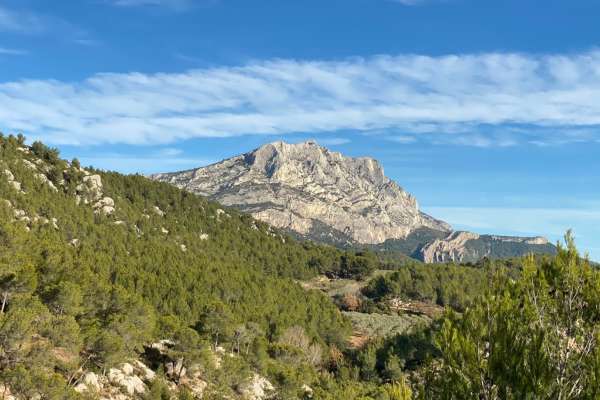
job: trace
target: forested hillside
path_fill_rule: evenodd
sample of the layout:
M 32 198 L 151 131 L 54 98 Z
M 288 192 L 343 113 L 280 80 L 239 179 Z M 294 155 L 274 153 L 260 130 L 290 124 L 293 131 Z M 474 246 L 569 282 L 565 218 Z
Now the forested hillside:
M 142 351 L 143 345 L 159 339 L 171 338 L 174 333 L 161 331 L 165 326 L 182 328 L 182 334 L 205 333 L 216 341 L 229 340 L 235 328 L 253 328 L 267 340 L 276 339 L 290 327 L 301 326 L 309 341 L 319 345 L 339 343 L 349 331 L 349 324 L 326 297 L 316 292 L 306 292 L 290 278 L 305 278 L 339 264 L 340 253 L 329 248 L 297 244 L 251 218 L 163 184 L 152 182 L 140 176 L 128 176 L 81 169 L 77 160 L 68 163 L 60 159 L 57 152 L 38 143 L 29 148 L 24 146 L 22 138 L 0 138 L 0 215 L 0 281 L 2 285 L 2 323 L 0 330 L 2 373 L 39 374 L 42 366 L 66 379 L 85 361 L 90 368 L 104 368 Z M 60 349 L 62 356 L 41 361 L 39 356 L 50 349 Z M 25 347 L 21 339 L 30 338 Z

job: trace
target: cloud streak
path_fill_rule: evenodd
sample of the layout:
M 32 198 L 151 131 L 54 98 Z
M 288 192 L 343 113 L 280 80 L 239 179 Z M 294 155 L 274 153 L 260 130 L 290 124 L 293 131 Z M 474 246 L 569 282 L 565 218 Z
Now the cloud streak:
M 18 49 L 14 49 L 10 48 L 0 47 L 0 55 L 24 55 L 28 54 L 28 52 L 24 50 Z
M 188 8 L 194 0 L 109 0 L 112 5 L 123 7 L 130 7 L 153 6 L 162 7 L 180 10 Z
M 16 11 L 0 6 L 0 31 L 27 34 L 39 33 L 43 28 L 43 22 L 39 17 L 33 14 L 25 12 Z
M 600 120 L 600 50 L 573 55 L 480 54 L 433 57 L 414 55 L 386 56 L 330 61 L 275 60 L 255 62 L 243 66 L 199 69 L 177 74 L 99 74 L 76 83 L 51 80 L 28 80 L 0 83 L 0 126 L 11 131 L 22 131 L 55 144 L 98 144 L 105 143 L 160 144 L 198 137 L 220 137 L 259 134 L 321 133 L 348 130 L 369 132 L 390 130 L 435 142 L 481 146 L 507 146 L 525 142 L 544 145 L 599 141 Z

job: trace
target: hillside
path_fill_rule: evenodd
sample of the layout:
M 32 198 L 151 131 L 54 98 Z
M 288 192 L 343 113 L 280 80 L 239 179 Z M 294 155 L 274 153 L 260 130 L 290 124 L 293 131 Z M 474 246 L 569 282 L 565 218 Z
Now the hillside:
M 415 198 L 386 176 L 378 161 L 368 157 L 350 158 L 309 141 L 304 143 L 292 144 L 276 142 L 206 167 L 185 171 L 152 175 L 152 179 L 173 184 L 178 187 L 209 198 L 252 215 L 256 218 L 286 231 L 300 239 L 332 244 L 344 248 L 357 248 L 368 247 L 378 250 L 392 250 L 425 262 L 475 262 L 483 258 L 502 258 L 522 256 L 529 253 L 554 254 L 556 249 L 543 238 L 521 238 L 453 232 L 451 226 L 422 212 Z
M 238 331 L 262 346 L 275 341 L 292 328 L 299 330 L 317 348 L 342 343 L 349 332 L 349 323 L 325 296 L 315 291 L 306 291 L 290 279 L 311 277 L 339 261 L 341 253 L 331 248 L 299 244 L 249 217 L 165 184 L 154 182 L 140 176 L 126 176 L 81 168 L 77 160 L 67 162 L 60 159 L 57 152 L 37 142 L 32 147 L 24 146 L 23 138 L 0 137 L 0 282 L 3 302 L 0 319 L 0 382 L 39 381 L 43 393 L 55 386 L 73 387 L 83 379 L 86 371 L 103 371 L 140 354 L 149 343 L 184 338 L 188 344 L 180 352 L 191 351 L 205 338 L 216 343 L 231 343 Z M 223 395 L 233 391 L 233 387 L 224 383 Z M 250 373 L 239 371 L 240 382 Z M 50 354 L 42 362 L 38 354 Z

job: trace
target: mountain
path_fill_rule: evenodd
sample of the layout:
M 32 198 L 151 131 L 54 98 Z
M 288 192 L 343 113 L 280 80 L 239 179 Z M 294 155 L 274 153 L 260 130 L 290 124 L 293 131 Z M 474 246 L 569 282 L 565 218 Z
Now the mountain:
M 402 239 L 416 229 L 423 227 L 443 232 L 451 232 L 451 226 L 420 211 L 416 199 L 387 177 L 378 162 L 371 158 L 349 158 L 311 142 L 292 144 L 277 142 L 265 145 L 249 153 L 228 159 L 207 167 L 183 172 L 153 175 L 153 179 L 170 183 L 194 193 L 206 196 L 225 205 L 235 207 L 273 226 L 294 232 L 299 235 L 311 238 L 338 240 L 342 238 L 350 242 L 365 244 L 378 244 L 390 239 Z
M 152 175 L 152 179 L 170 183 L 180 188 L 209 198 L 227 206 L 234 207 L 266 223 L 294 234 L 298 237 L 345 247 L 371 247 L 377 249 L 393 249 L 427 262 L 447 261 L 468 262 L 487 257 L 509 257 L 522 255 L 528 252 L 553 253 L 555 248 L 542 238 L 517 238 L 453 232 L 450 225 L 424 213 L 419 208 L 417 200 L 384 174 L 384 170 L 377 160 L 368 157 L 352 158 L 329 150 L 312 141 L 295 144 L 280 142 L 270 143 L 248 153 L 233 157 L 205 167 L 186 171 Z

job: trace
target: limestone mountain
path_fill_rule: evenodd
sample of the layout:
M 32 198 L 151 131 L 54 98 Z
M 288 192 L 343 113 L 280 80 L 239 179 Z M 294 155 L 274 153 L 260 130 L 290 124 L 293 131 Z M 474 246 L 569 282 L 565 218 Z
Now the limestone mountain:
M 367 246 L 398 249 L 403 253 L 427 262 L 442 261 L 475 261 L 483 257 L 516 256 L 531 252 L 553 253 L 553 247 L 536 238 L 505 238 L 470 234 L 457 241 L 450 225 L 424 213 L 419 208 L 417 200 L 395 182 L 387 177 L 378 161 L 369 157 L 353 158 L 329 150 L 312 141 L 290 145 L 281 141 L 264 145 L 248 153 L 236 156 L 205 167 L 180 172 L 156 174 L 152 178 L 178 187 L 250 214 L 257 219 L 306 239 L 344 246 Z
M 424 227 L 443 232 L 451 232 L 451 226 L 420 211 L 416 199 L 384 175 L 383 169 L 377 161 L 371 158 L 350 158 L 310 142 L 291 144 L 277 142 L 265 145 L 251 152 L 202 168 L 183 172 L 153 175 L 154 179 L 171 183 L 188 191 L 208 197 L 226 206 L 231 206 L 252 214 L 256 218 L 275 226 L 311 238 L 332 240 L 342 238 L 347 241 L 363 244 L 378 244 L 390 239 L 403 239 L 416 229 Z

